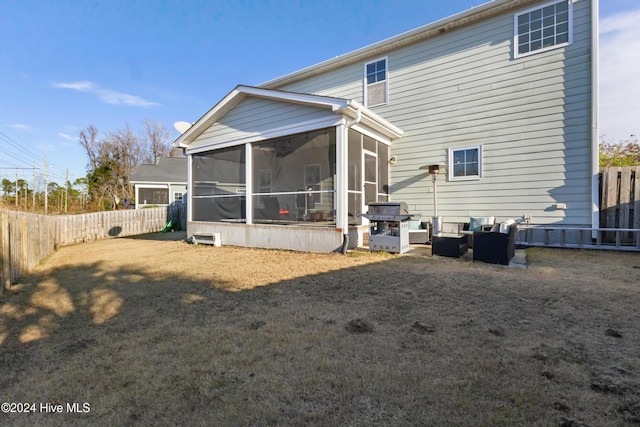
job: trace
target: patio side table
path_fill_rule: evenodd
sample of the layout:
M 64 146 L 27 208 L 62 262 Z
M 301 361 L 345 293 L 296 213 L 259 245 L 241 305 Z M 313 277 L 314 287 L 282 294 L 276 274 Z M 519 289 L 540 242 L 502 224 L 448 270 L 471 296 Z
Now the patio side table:
M 467 244 L 468 236 L 463 234 L 443 233 L 432 237 L 432 254 L 436 255 L 452 257 L 459 257 L 466 253 L 468 246 Z

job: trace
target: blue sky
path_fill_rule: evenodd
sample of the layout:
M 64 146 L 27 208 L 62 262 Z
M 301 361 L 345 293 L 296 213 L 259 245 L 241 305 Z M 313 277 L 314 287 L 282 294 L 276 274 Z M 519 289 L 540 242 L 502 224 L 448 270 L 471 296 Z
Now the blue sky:
M 255 85 L 482 4 L 484 0 L 412 1 L 395 0 L 313 1 L 260 1 L 58 0 L 0 0 L 0 178 L 15 178 L 15 167 L 41 167 L 46 155 L 52 180 L 63 183 L 65 170 L 69 169 L 72 180 L 86 174 L 86 155 L 77 140 L 78 131 L 93 123 L 101 132 L 119 130 L 128 125 L 139 130 L 144 119 L 159 121 L 172 130 L 172 138 L 178 136 L 171 125 L 178 120 L 195 121 L 238 84 Z M 640 50 L 640 2 L 636 0 L 601 0 L 601 132 L 607 140 L 618 141 L 640 132 L 640 60 L 637 54 Z M 32 170 L 20 170 L 20 177 L 31 180 Z

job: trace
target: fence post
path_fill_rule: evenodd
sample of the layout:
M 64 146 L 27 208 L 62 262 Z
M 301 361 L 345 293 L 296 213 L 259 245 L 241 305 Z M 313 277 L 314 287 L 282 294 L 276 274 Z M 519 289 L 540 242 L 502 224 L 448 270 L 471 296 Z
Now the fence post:
M 9 238 L 9 227 L 8 216 L 6 213 L 2 213 L 1 218 L 1 227 L 0 236 L 2 240 L 1 245 L 2 277 L 2 285 L 1 283 L 2 293 L 10 289 L 11 281 L 11 271 L 10 264 L 11 260 Z

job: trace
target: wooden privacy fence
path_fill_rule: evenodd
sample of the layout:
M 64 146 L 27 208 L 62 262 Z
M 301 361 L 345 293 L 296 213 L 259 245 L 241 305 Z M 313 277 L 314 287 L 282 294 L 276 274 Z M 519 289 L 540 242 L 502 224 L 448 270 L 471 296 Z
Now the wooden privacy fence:
M 4 210 L 0 210 L 0 294 L 20 277 L 28 272 L 46 257 L 54 252 L 57 247 L 106 238 L 123 237 L 161 231 L 170 219 L 184 227 L 185 221 L 185 211 L 182 205 L 144 209 L 89 213 L 80 215 L 49 216 Z
M 640 166 L 634 166 L 630 167 L 612 167 L 600 169 L 600 227 L 605 228 L 628 229 L 640 229 Z M 623 241 L 630 241 L 634 239 L 630 232 L 622 236 Z M 614 233 L 606 233 L 605 240 L 615 239 Z

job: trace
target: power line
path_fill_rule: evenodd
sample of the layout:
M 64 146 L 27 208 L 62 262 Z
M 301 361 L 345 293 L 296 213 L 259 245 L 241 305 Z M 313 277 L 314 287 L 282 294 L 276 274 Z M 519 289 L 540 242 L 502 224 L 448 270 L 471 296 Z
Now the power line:
M 5 129 L 0 129 L 0 154 L 2 155 L 0 161 L 0 171 L 6 169 L 10 170 L 23 169 L 33 169 L 29 167 L 22 167 L 25 165 L 29 165 L 35 162 L 41 164 L 45 161 L 46 157 L 38 155 L 28 148 L 29 144 L 28 142 L 11 130 L 11 128 L 4 123 L 0 121 L 0 125 Z M 64 170 L 66 168 L 61 168 L 54 164 L 48 163 L 49 171 L 49 176 L 57 180 L 64 181 L 68 178 Z
M 28 148 L 28 143 L 21 137 L 17 134 L 11 130 L 12 129 L 0 120 L 0 124 L 9 132 L 16 138 L 12 138 L 5 134 L 4 132 L 0 131 L 0 135 L 4 136 L 10 141 L 22 152 L 24 152 L 39 162 L 42 162 L 42 157 L 36 154 Z M 15 140 L 18 139 L 24 144 L 21 145 Z

